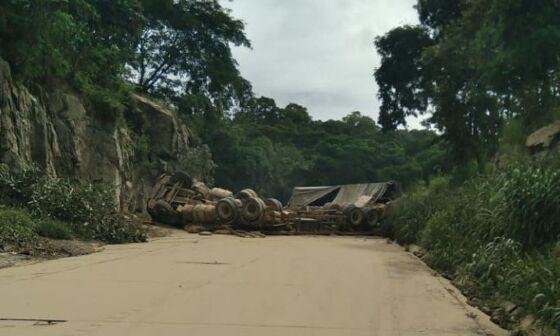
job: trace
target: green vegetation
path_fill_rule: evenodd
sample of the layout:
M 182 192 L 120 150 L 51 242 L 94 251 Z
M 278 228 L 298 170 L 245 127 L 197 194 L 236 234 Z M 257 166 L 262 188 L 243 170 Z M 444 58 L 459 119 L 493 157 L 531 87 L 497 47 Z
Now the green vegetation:
M 93 0 L 10 0 L 0 2 L 0 56 L 10 64 L 17 79 L 32 87 L 37 85 L 65 87 L 70 86 L 90 99 L 99 115 L 105 117 L 113 117 L 124 112 L 128 93 L 134 88 L 143 92 L 164 97 L 171 101 L 184 94 L 203 94 L 226 107 L 250 94 L 250 85 L 240 77 L 230 50 L 230 45 L 250 45 L 243 31 L 243 24 L 238 20 L 233 19 L 217 0 L 194 1 L 190 0 L 123 0 L 115 1 Z
M 526 133 L 558 117 L 560 75 L 560 47 L 558 42 L 560 38 L 559 3 L 553 0 L 463 0 L 457 1 L 419 0 L 417 7 L 421 25 L 398 27 L 376 39 L 377 49 L 383 60 L 375 75 L 380 88 L 379 97 L 382 101 L 379 120 L 384 129 L 391 130 L 406 123 L 407 115 L 430 114 L 429 123 L 435 126 L 451 146 L 451 156 L 454 161 L 463 163 L 475 159 L 481 164 L 493 155 L 497 149 L 503 121 L 510 118 L 518 119 Z
M 389 134 L 383 133 L 372 119 L 355 111 L 341 120 L 314 121 L 304 107 L 294 104 L 281 108 L 270 98 L 261 97 L 251 100 L 249 107 L 242 107 L 233 117 L 219 116 L 210 111 L 187 115 L 189 122 L 200 137 L 199 141 L 209 144 L 215 163 L 215 184 L 235 190 L 251 187 L 263 194 L 274 196 L 286 202 L 294 185 L 325 185 L 345 183 L 361 183 L 370 181 L 398 180 L 405 187 L 446 170 L 444 164 L 446 152 L 444 144 L 432 131 L 400 131 Z
M 192 144 L 198 148 L 183 156 L 183 165 L 186 170 L 210 182 L 236 190 L 250 186 L 266 194 L 286 200 L 292 186 L 297 185 L 367 182 L 374 180 L 398 179 L 407 185 L 441 171 L 445 152 L 444 145 L 433 132 L 424 131 L 383 134 L 372 119 L 357 113 L 350 114 L 341 121 L 314 122 L 304 107 L 294 104 L 281 108 L 270 98 L 253 96 L 250 83 L 241 77 L 230 49 L 231 45 L 250 47 L 250 42 L 245 35 L 243 23 L 235 18 L 215 0 L 132 0 L 110 1 L 88 0 L 19 0 L 1 2 L 0 10 L 0 56 L 12 66 L 15 78 L 31 87 L 69 87 L 79 92 L 93 104 L 93 111 L 102 118 L 123 117 L 134 132 L 135 145 L 134 154 L 149 170 L 151 162 L 146 158 L 149 147 L 142 129 L 143 117 L 132 112 L 127 94 L 134 90 L 156 97 L 175 107 L 191 127 L 197 138 Z M 192 160 L 194 154 L 205 159 Z M 56 212 L 65 209 L 50 209 Z
M 552 326 L 560 327 L 560 291 L 557 285 L 560 266 L 557 253 L 560 234 L 558 222 L 560 177 L 557 159 L 529 163 L 515 161 L 502 170 L 489 172 L 466 182 L 460 188 L 452 188 L 446 179 L 441 178 L 433 179 L 428 188 L 422 188 L 404 197 L 398 215 L 385 225 L 386 232 L 400 242 L 405 244 L 416 243 L 425 248 L 428 254 L 423 258 L 429 265 L 467 285 L 465 289 L 472 296 L 495 303 L 504 300 L 512 301 L 524 309 L 525 314 L 532 314 Z
M 32 238 L 29 232 L 56 239 L 80 238 L 87 240 L 97 240 L 110 243 L 119 243 L 145 241 L 145 235 L 137 226 L 125 220 L 124 216 L 117 211 L 112 190 L 103 185 L 73 183 L 68 180 L 48 177 L 35 168 L 16 173 L 10 173 L 7 167 L 3 166 L 0 170 L 0 193 L 2 197 L 1 202 L 19 210 L 3 211 L 7 221 L 10 215 L 19 216 L 11 226 L 7 226 L 0 239 L 8 239 L 18 232 L 19 228 L 28 227 L 21 233 L 22 241 Z
M 32 241 L 36 238 L 35 226 L 33 221 L 29 216 L 29 215 L 22 211 L 10 208 L 0 207 L 0 247 L 11 246 L 15 245 L 16 246 Z
M 143 132 L 146 120 L 130 106 L 129 93 L 136 91 L 153 96 L 174 107 L 190 127 L 193 148 L 182 155 L 181 166 L 194 176 L 236 191 L 250 186 L 260 193 L 286 200 L 294 185 L 323 185 L 397 179 L 405 189 L 398 215 L 382 225 L 385 233 L 403 244 L 417 243 L 427 250 L 426 261 L 441 272 L 456 279 L 471 296 L 492 304 L 508 299 L 547 324 L 560 329 L 560 178 L 558 157 L 541 160 L 524 158 L 524 141 L 530 132 L 560 117 L 560 5 L 555 0 L 417 0 L 420 25 L 397 27 L 374 41 L 382 63 L 375 73 L 381 105 L 378 123 L 356 111 L 341 120 L 314 121 L 305 107 L 293 103 L 281 108 L 269 97 L 254 97 L 250 83 L 241 77 L 231 53 L 230 45 L 251 47 L 242 24 L 215 0 L 10 0 L 0 2 L 0 56 L 11 64 L 16 79 L 31 88 L 63 88 L 82 94 L 100 117 L 122 118 L 133 132 L 135 158 L 151 171 L 155 163 L 150 160 L 150 144 Z M 0 203 L 10 207 L 0 207 L 0 245 L 16 245 L 32 241 L 39 235 L 60 239 L 76 238 L 120 242 L 144 240 L 144 235 L 117 213 L 111 188 L 45 176 L 35 168 L 15 174 L 0 170 Z M 401 129 L 409 116 L 428 115 L 427 123 L 439 132 Z
M 489 1 L 469 0 L 456 1 L 418 0 L 417 8 L 420 20 L 419 26 L 399 26 L 376 39 L 376 47 L 383 60 L 375 73 L 382 105 L 378 121 L 386 132 L 406 124 L 406 117 L 429 114 L 428 122 L 439 130 L 446 143 L 451 164 L 446 173 L 410 189 L 401 200 L 399 214 L 383 225 L 384 232 L 404 244 L 419 243 L 426 251 L 425 261 L 433 267 L 456 280 L 469 295 L 487 304 L 496 305 L 505 299 L 521 307 L 518 318 L 531 314 L 547 325 L 560 330 L 559 254 L 560 226 L 560 159 L 553 155 L 545 159 L 529 158 L 524 147 L 527 134 L 559 118 L 560 28 L 560 6 L 556 1 L 496 0 Z
M 44 218 L 38 221 L 36 232 L 41 236 L 49 238 L 62 240 L 66 240 L 74 238 L 74 234 L 72 224 L 58 220 L 53 219 L 49 218 Z

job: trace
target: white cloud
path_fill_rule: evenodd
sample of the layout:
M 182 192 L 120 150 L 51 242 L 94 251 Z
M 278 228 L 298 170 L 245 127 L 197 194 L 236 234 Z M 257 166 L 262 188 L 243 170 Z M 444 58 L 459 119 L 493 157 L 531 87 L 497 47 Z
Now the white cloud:
M 236 0 L 222 2 L 225 7 L 232 9 L 232 15 L 246 22 L 246 32 L 253 45 L 253 50 L 234 48 L 234 54 L 239 63 L 243 76 L 252 82 L 256 94 L 274 98 L 280 106 L 293 102 L 306 106 L 313 117 L 321 120 L 341 118 L 350 112 L 357 110 L 376 119 L 380 103 L 376 96 L 377 89 L 372 73 L 380 63 L 373 44 L 375 37 L 399 25 L 417 23 L 417 15 L 413 7 L 417 0 Z

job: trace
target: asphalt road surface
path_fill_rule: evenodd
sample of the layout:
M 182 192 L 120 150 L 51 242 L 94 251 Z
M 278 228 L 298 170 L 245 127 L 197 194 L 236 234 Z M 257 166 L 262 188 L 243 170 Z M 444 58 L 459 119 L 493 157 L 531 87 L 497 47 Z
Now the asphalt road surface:
M 107 247 L 103 252 L 81 257 L 62 259 L 0 270 L 0 335 L 68 335 L 133 336 L 210 335 L 377 335 L 383 336 L 442 335 L 506 335 L 477 310 L 467 306 L 459 293 L 444 279 L 435 275 L 417 259 L 399 247 L 380 239 L 329 237 L 269 237 L 262 239 L 246 239 L 228 236 L 214 236 L 206 237 L 178 232 L 170 237 L 154 239 L 151 243 Z

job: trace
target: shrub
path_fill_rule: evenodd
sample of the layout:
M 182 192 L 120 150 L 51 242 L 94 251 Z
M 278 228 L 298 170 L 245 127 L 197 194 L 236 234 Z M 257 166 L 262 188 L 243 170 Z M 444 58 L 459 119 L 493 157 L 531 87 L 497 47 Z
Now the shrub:
M 559 241 L 560 233 L 560 176 L 557 162 L 552 161 L 532 162 L 513 162 L 513 166 L 507 167 L 502 171 L 494 171 L 467 181 L 457 188 L 427 188 L 403 198 L 401 210 L 394 219 L 393 225 L 396 238 L 402 242 L 417 242 L 427 250 L 425 261 L 431 266 L 449 275 L 464 277 L 471 286 L 467 289 L 472 295 L 488 300 L 505 299 L 519 305 L 525 313 L 532 314 L 548 325 L 560 328 L 560 245 L 551 252 L 550 246 Z
M 73 238 L 73 229 L 71 224 L 57 220 L 46 218 L 38 221 L 37 229 L 36 230 L 39 235 L 43 237 L 54 239 L 68 240 Z
M 123 215 L 118 212 L 114 197 L 114 190 L 105 184 L 82 184 L 65 179 L 47 177 L 35 167 L 18 173 L 10 173 L 5 167 L 0 170 L 0 187 L 2 202 L 10 205 L 28 209 L 31 215 L 40 220 L 40 234 L 53 238 L 66 238 L 73 236 L 84 239 L 92 239 L 112 243 L 119 243 L 145 241 L 145 234 L 134 225 L 126 221 Z M 62 222 L 68 223 L 65 227 Z
M 109 215 L 104 216 L 93 222 L 85 223 L 81 224 L 77 231 L 80 233 L 83 238 L 99 240 L 109 243 L 114 244 L 137 242 L 145 242 L 147 238 L 145 232 L 137 226 L 127 221 L 122 214 L 114 213 Z
M 510 118 L 504 122 L 504 123 L 500 140 L 500 146 L 501 152 L 512 153 L 516 153 L 519 149 L 523 149 L 525 145 L 526 138 L 529 133 L 521 118 Z
M 68 181 L 56 178 L 43 178 L 34 185 L 34 189 L 27 204 L 32 214 L 37 217 L 45 217 L 68 221 L 73 221 L 79 218 L 81 213 L 84 211 L 83 206 L 78 198 L 78 190 L 71 184 Z
M 8 166 L 4 164 L 0 164 L 0 200 L 3 204 L 7 204 L 20 207 L 25 205 L 30 198 L 34 188 L 43 175 L 37 166 L 32 166 L 25 170 L 14 172 L 10 172 Z
M 29 242 L 36 238 L 35 226 L 32 220 L 25 212 L 18 210 L 7 208 L 0 208 L 0 246 L 3 247 L 7 245 L 21 245 L 22 243 Z
M 146 237 L 136 226 L 126 221 L 123 215 L 118 212 L 114 199 L 114 192 L 112 188 L 102 184 L 73 184 L 66 180 L 49 178 L 43 181 L 37 185 L 29 203 L 32 213 L 40 217 L 46 217 L 73 223 L 74 232 L 79 238 L 98 240 L 110 243 L 120 243 L 145 241 Z
M 417 243 L 420 238 L 420 234 L 423 230 L 430 217 L 439 206 L 443 197 L 446 197 L 449 190 L 449 179 L 442 177 L 436 177 L 431 180 L 427 188 L 422 188 L 413 193 L 405 195 L 399 201 L 399 211 L 395 218 L 390 219 L 389 222 L 384 224 L 384 231 L 388 232 L 400 243 L 406 244 Z
M 400 201 L 399 212 L 398 216 L 392 221 L 392 230 L 395 238 L 399 243 L 408 244 L 418 242 L 420 233 L 424 228 L 429 215 L 431 214 L 430 209 L 431 201 L 428 193 L 422 191 L 416 193 L 404 196 Z

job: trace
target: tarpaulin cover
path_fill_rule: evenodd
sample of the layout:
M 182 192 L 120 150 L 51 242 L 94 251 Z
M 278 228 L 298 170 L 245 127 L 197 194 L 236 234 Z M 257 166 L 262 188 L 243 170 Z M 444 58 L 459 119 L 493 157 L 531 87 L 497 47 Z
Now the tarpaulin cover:
M 298 187 L 294 188 L 292 196 L 289 202 L 289 207 L 303 207 L 308 205 L 312 203 L 341 187 L 339 186 L 325 186 L 323 187 Z
M 332 203 L 337 205 L 354 204 L 359 207 L 365 206 L 367 204 L 377 201 L 387 190 L 389 183 L 368 183 L 366 184 L 343 185 L 335 186 L 313 187 L 300 187 L 294 188 L 292 196 L 289 202 L 289 206 L 293 208 L 297 208 L 306 206 L 316 201 L 334 191 L 339 190 L 333 202 Z
M 368 203 L 377 201 L 377 199 L 383 195 L 387 189 L 387 183 L 368 183 L 370 184 L 365 184 L 345 185 L 341 186 L 340 190 L 337 195 L 333 203 L 337 205 L 354 204 L 360 208 Z M 359 200 L 361 204 L 356 204 Z

